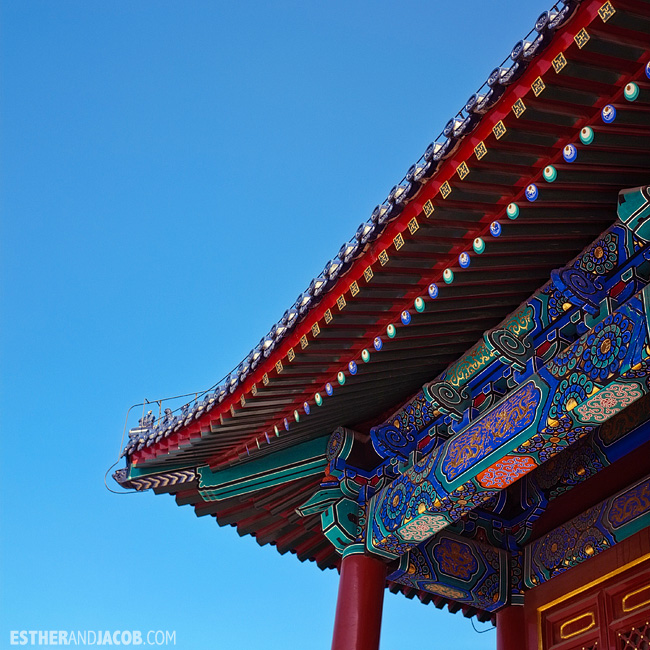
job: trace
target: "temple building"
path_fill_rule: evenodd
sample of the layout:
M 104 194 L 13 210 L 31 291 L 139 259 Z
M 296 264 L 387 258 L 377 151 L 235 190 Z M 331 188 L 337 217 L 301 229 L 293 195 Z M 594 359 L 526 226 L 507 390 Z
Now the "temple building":
M 176 501 L 277 549 L 341 573 L 332 646 L 336 650 L 378 650 L 384 589 L 496 625 L 497 650 L 641 649 L 650 647 L 650 2 L 639 0 L 562 0 L 542 15 L 395 187 L 270 331 L 226 380 L 175 411 L 153 412 L 132 429 L 123 454 L 127 465 L 113 475 L 121 486 L 174 495 Z

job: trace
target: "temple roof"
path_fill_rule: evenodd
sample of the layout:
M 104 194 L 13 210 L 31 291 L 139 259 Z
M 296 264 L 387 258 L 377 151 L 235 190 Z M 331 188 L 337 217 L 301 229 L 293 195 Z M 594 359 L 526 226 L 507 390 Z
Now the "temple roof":
M 634 0 L 603 2 L 560 2 L 538 19 L 533 29 L 449 123 L 402 180 L 270 332 L 227 379 L 180 410 L 135 432 L 126 449 L 128 471 L 118 476 L 123 484 L 175 494 L 178 504 L 193 504 L 198 515 L 213 514 L 221 525 L 235 525 L 241 534 L 254 534 L 260 544 L 271 543 L 325 568 L 339 565 L 340 557 L 322 533 L 320 515 L 299 516 L 295 511 L 320 484 L 323 472 L 296 477 L 291 482 L 207 503 L 200 495 L 194 468 L 205 464 L 212 470 L 253 466 L 265 457 L 319 440 L 341 425 L 367 432 L 447 367 L 547 281 L 552 270 L 566 264 L 614 222 L 619 189 L 647 183 L 650 166 L 650 71 L 648 59 L 650 4 Z M 398 587 L 412 596 L 417 591 Z M 631 84 L 638 90 L 631 100 Z

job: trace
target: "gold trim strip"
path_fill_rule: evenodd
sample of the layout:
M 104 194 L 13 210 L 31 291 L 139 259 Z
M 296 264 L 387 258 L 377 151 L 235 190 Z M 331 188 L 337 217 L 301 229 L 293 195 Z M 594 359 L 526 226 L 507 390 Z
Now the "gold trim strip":
M 585 613 L 580 615 L 563 623 L 560 627 L 560 635 L 561 639 L 568 639 L 580 635 L 596 626 L 595 617 L 592 611 Z M 591 617 L 591 621 L 587 626 L 569 634 L 564 634 L 565 628 L 571 624 L 581 620 L 581 619 L 588 617 Z
M 631 612 L 636 610 L 645 605 L 650 604 L 650 598 L 638 604 L 631 607 L 626 607 L 626 603 L 627 599 L 640 593 L 646 590 L 650 590 L 650 585 L 647 585 L 629 593 L 623 597 L 622 602 L 622 608 L 624 612 Z
M 593 581 L 537 608 L 537 616 L 538 650 L 544 650 L 543 646 L 542 631 L 542 613 L 549 609 L 586 591 L 646 561 L 650 560 L 650 552 L 633 561 L 608 573 Z

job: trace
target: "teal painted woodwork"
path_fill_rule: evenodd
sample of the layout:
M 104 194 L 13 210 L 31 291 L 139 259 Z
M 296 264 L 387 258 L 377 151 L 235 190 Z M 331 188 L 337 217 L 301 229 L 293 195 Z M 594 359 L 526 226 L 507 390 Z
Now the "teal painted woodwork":
M 259 490 L 266 489 L 304 477 L 322 474 L 327 464 L 326 451 L 329 435 L 308 442 L 288 448 L 250 462 L 238 464 L 230 468 L 214 471 L 207 466 L 198 467 L 197 471 L 199 478 L 199 493 L 205 501 L 217 501 Z
M 619 195 L 618 217 L 638 237 L 650 242 L 650 187 L 641 187 L 622 191 Z
M 328 507 L 321 515 L 322 529 L 324 534 L 340 554 L 344 552 L 344 548 L 356 541 L 359 531 L 359 506 L 357 502 L 347 498 L 343 498 Z
M 650 375 L 646 304 L 650 297 L 650 288 L 646 287 L 528 378 L 525 386 L 518 388 L 441 447 L 436 449 L 376 494 L 370 502 L 367 535 L 367 549 L 388 557 L 399 556 L 423 540 L 437 532 L 557 454 L 598 425 L 602 424 L 648 392 L 647 381 Z

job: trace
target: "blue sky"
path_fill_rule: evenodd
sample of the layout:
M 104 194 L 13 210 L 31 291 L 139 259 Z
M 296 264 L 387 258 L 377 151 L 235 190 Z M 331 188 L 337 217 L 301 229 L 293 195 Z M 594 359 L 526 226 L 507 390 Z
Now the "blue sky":
M 223 2 L 146 0 L 131 2 L 5 0 L 1 8 L 2 86 L 1 349 L 2 451 L 0 463 L 0 647 L 9 647 L 9 630 L 175 630 L 178 649 L 231 648 L 330 648 L 338 576 L 242 537 L 164 496 L 110 494 L 103 486 L 104 471 L 116 460 L 126 411 L 132 403 L 208 388 L 239 363 L 393 186 L 547 6 L 538 1 L 405 2 Z M 467 619 L 386 593 L 382 650 L 453 643 L 455 648 L 494 648 L 495 632 L 477 635 Z

